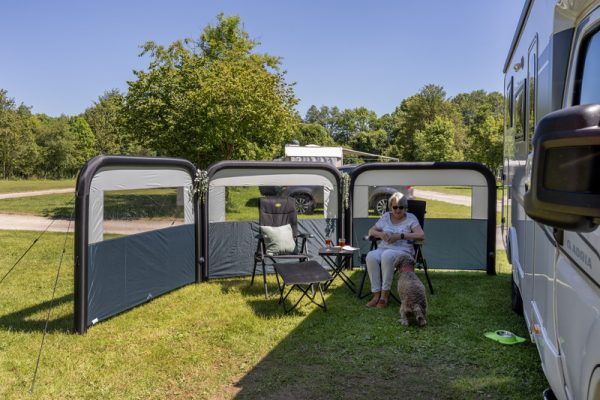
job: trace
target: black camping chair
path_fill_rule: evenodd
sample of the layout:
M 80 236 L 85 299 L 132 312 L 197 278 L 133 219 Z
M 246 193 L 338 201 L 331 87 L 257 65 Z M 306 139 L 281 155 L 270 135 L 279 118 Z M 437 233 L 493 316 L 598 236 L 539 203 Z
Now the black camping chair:
M 257 246 L 254 257 L 254 266 L 250 285 L 253 285 L 257 264 L 261 262 L 262 268 L 265 295 L 268 299 L 268 293 L 266 275 L 266 264 L 274 265 L 279 262 L 286 261 L 304 262 L 309 260 L 306 245 L 307 239 L 313 235 L 301 234 L 298 231 L 298 222 L 294 199 L 290 197 L 261 197 L 259 200 L 259 226 L 265 226 L 278 227 L 290 224 L 293 232 L 293 236 L 296 244 L 295 250 L 290 254 L 268 254 L 265 242 L 265 237 L 260 233 L 256 236 L 257 240 Z
M 432 284 L 428 274 L 427 262 L 423 254 L 422 248 L 424 244 L 424 240 L 412 241 L 415 249 L 415 266 L 420 269 L 423 269 L 424 271 L 431 295 L 435 293 L 434 292 Z M 408 200 L 408 212 L 412 213 L 418 220 L 423 230 L 424 228 L 425 217 L 426 211 L 426 202 L 421 200 Z M 360 286 L 358 292 L 358 297 L 363 298 L 369 295 L 371 293 L 362 293 L 365 281 L 368 274 L 366 266 L 366 254 L 361 255 L 361 265 L 364 269 L 364 273 L 362 277 Z M 378 239 L 370 236 L 365 236 L 363 240 L 371 240 L 370 250 L 369 251 L 377 249 Z M 396 301 L 400 302 L 393 293 L 389 293 Z

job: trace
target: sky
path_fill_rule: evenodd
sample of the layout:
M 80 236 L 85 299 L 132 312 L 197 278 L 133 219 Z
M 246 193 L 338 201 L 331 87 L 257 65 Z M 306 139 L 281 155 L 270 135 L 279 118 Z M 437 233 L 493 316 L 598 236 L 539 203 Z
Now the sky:
M 189 37 L 196 38 L 208 24 L 215 25 L 218 13 L 240 16 L 244 30 L 261 43 L 255 51 L 281 57 L 287 83 L 295 82 L 294 91 L 300 101 L 297 109 L 302 117 L 311 105 L 346 108 L 365 107 L 380 115 L 393 112 L 403 99 L 417 93 L 425 84 L 443 85 L 449 97 L 479 89 L 502 92 L 503 80 L 502 70 L 523 5 L 524 0 L 433 0 L 419 1 L 397 0 L 219 0 L 117 0 L 53 0 L 20 0 L 0 2 L 0 87 L 19 104 L 29 105 L 34 113 L 77 115 L 94 104 L 105 91 L 116 88 L 125 94 L 128 80 L 136 79 L 132 70 L 148 68 L 149 58 L 139 56 L 141 45 L 149 40 L 164 45 Z

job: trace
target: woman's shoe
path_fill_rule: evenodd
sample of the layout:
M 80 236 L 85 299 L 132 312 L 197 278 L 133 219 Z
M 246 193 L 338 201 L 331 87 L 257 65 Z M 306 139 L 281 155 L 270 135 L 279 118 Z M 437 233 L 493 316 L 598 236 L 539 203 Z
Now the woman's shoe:
M 377 306 L 380 299 L 381 292 L 377 292 L 373 294 L 373 298 L 366 304 L 367 307 L 372 308 Z
M 390 291 L 382 291 L 381 294 L 381 296 L 379 300 L 376 305 L 376 308 L 385 308 L 388 306 L 389 300 Z

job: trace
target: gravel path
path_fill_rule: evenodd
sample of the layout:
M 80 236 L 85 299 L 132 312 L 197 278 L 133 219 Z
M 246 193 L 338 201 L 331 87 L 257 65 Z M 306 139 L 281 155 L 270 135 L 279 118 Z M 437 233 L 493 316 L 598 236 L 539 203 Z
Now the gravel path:
M 0 193 L 0 200 L 2 199 L 19 198 L 24 197 L 39 196 L 51 194 L 64 193 L 70 193 L 74 192 L 74 188 L 67 188 L 63 189 L 54 189 L 34 191 L 23 192 L 7 193 Z
M 469 196 L 450 194 L 416 189 L 414 191 L 414 196 L 417 197 L 426 199 L 442 201 L 444 202 L 466 206 L 471 206 L 471 197 Z M 497 203 L 497 211 L 501 211 L 501 199 Z
M 68 228 L 71 233 L 74 229 L 74 220 L 69 224 L 69 220 L 53 219 L 38 216 L 26 215 L 22 215 L 0 214 L 0 229 L 28 231 L 44 231 L 47 227 L 50 232 L 65 232 Z M 112 221 L 108 220 L 104 224 L 105 233 L 127 234 L 131 234 L 144 232 L 171 226 L 173 220 L 156 220 Z M 181 223 L 181 221 L 176 221 L 175 224 Z

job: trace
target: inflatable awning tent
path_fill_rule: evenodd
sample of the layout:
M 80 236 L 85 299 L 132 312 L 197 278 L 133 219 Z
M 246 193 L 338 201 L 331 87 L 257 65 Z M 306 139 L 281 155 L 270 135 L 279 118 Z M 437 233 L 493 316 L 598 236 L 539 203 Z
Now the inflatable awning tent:
M 466 185 L 472 187 L 471 219 L 427 219 L 425 255 L 431 268 L 481 269 L 494 274 L 496 199 L 495 181 L 490 171 L 482 165 L 473 163 L 393 163 L 367 164 L 357 167 L 351 174 L 348 209 L 342 209 L 343 186 L 340 173 L 332 164 L 317 162 L 284 162 L 224 161 L 213 164 L 207 170 L 208 183 L 201 201 L 193 185 L 197 170 L 189 161 L 174 158 L 106 156 L 92 158 L 81 170 L 77 182 L 75 248 L 75 330 L 83 334 L 89 326 L 179 287 L 206 279 L 244 276 L 252 274 L 258 221 L 229 218 L 232 214 L 227 208 L 228 192 L 246 188 L 255 198 L 262 195 L 256 187 L 276 187 L 307 186 L 319 188 L 324 198 L 316 214 L 299 219 L 300 231 L 314 235 L 308 245 L 309 254 L 317 254 L 326 236 L 335 239 L 342 237 L 365 253 L 367 244 L 359 238 L 377 220 L 368 215 L 367 195 L 369 185 Z M 161 189 L 174 189 L 183 210 L 180 224 L 121 237 L 107 237 L 104 232 L 105 198 L 112 191 Z M 244 209 L 257 207 L 256 199 L 245 199 Z
M 254 256 L 257 244 L 256 236 L 259 232 L 258 221 L 227 221 L 226 216 L 226 208 L 225 193 L 228 188 L 237 187 L 269 187 L 308 186 L 322 190 L 323 196 L 322 212 L 305 219 L 299 219 L 299 228 L 301 232 L 313 235 L 313 239 L 308 241 L 308 252 L 315 255 L 327 236 L 337 238 L 342 229 L 340 185 L 340 173 L 331 164 L 318 162 L 265 162 L 243 161 L 222 161 L 208 168 L 209 187 L 207 199 L 204 205 L 207 216 L 204 237 L 205 277 L 210 278 L 248 275 L 252 273 Z
M 191 191 L 196 168 L 187 160 L 147 157 L 97 156 L 89 161 L 79 173 L 76 186 L 75 259 L 75 330 L 81 334 L 91 325 L 181 286 L 197 281 L 199 277 L 199 223 L 196 212 L 197 202 Z M 105 192 L 156 188 L 175 188 L 183 192 L 184 223 L 180 225 L 107 240 L 103 237 Z
M 429 218 L 425 215 L 426 244 L 424 250 L 429 267 L 439 269 L 484 269 L 491 274 L 495 273 L 496 191 L 495 179 L 490 171 L 482 164 L 466 162 L 417 162 L 413 163 L 374 163 L 364 164 L 351 171 L 351 212 L 346 215 L 346 236 L 352 238 L 354 245 L 360 247 L 363 254 L 368 250 L 369 243 L 360 239 L 374 223 L 373 218 L 369 218 L 367 201 L 369 188 L 375 186 L 405 185 L 410 186 L 462 186 L 471 188 L 471 218 Z

